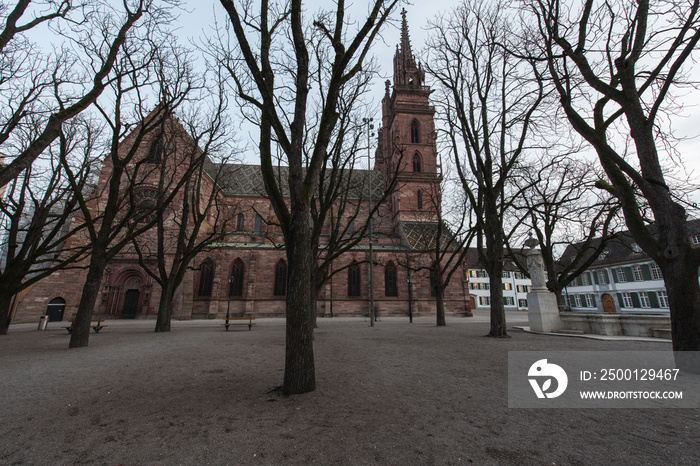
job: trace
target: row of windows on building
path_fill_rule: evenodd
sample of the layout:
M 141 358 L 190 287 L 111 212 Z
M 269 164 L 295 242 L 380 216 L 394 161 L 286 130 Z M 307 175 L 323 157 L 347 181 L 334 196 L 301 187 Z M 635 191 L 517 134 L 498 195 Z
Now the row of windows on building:
M 618 303 L 621 308 L 639 308 L 643 309 L 660 308 L 669 308 L 668 296 L 666 291 L 650 291 L 648 292 L 627 292 L 617 293 Z M 566 299 L 570 307 L 583 308 L 597 308 L 596 296 L 592 294 L 570 294 Z
M 607 269 L 600 269 L 593 272 L 584 272 L 571 282 L 571 286 L 589 286 L 593 284 L 611 284 L 610 273 L 614 283 L 623 283 L 663 279 L 661 271 L 658 265 L 654 262 L 647 264 L 638 264 L 630 266 L 612 268 L 609 273 Z
M 512 297 L 503 297 L 503 302 L 504 306 L 515 306 L 515 299 Z M 490 297 L 486 296 L 479 297 L 479 302 L 480 306 L 490 306 Z M 523 308 L 528 308 L 528 303 L 527 299 L 518 299 L 518 307 Z
M 490 290 L 490 283 L 480 283 L 470 282 L 468 287 L 472 290 Z M 516 288 L 517 292 L 522 293 L 529 293 L 531 290 L 531 285 L 518 285 L 514 288 Z M 505 291 L 513 291 L 513 284 L 509 283 L 502 283 L 502 289 Z
M 200 265 L 200 280 L 198 290 L 198 297 L 210 297 L 212 294 L 214 274 L 214 261 L 208 258 Z M 229 297 L 242 297 L 244 282 L 244 263 L 239 257 L 233 263 L 229 280 Z M 360 265 L 354 260 L 347 269 L 347 287 L 348 297 L 361 297 L 361 276 Z M 273 290 L 273 296 L 286 296 L 288 278 L 287 273 L 287 262 L 282 259 L 276 263 Z M 386 297 L 398 297 L 397 274 L 397 266 L 390 260 L 384 267 L 384 293 Z M 431 272 L 430 281 L 431 296 L 435 296 L 435 280 Z
M 236 231 L 245 231 L 245 215 L 241 213 L 237 215 L 236 227 Z M 257 214 L 256 213 L 254 223 L 254 229 L 253 231 L 257 232 L 261 232 L 262 228 L 263 220 L 261 215 Z
M 516 279 L 520 279 L 525 280 L 529 278 L 526 274 L 520 272 L 502 271 L 502 278 L 511 278 L 511 276 Z M 488 278 L 488 274 L 485 270 L 477 269 L 469 269 L 469 276 L 473 278 Z

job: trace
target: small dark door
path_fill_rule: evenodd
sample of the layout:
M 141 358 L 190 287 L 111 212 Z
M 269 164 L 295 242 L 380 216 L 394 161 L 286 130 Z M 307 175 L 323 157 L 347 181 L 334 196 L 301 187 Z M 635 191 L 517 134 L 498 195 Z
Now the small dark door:
M 49 303 L 47 307 L 46 314 L 49 318 L 49 322 L 55 322 L 62 321 L 65 308 L 65 300 L 61 298 L 53 298 Z
M 124 304 L 121 316 L 122 319 L 135 319 L 138 309 L 139 299 L 140 294 L 139 290 L 132 289 L 126 291 L 124 299 Z

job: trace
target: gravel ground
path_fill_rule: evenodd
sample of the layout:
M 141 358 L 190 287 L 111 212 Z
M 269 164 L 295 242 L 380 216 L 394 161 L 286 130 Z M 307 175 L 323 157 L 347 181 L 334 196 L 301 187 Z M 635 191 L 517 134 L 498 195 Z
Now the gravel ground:
M 36 331 L 36 325 L 14 325 L 7 336 L 0 338 L 0 392 L 4 402 L 0 412 L 0 464 L 105 464 L 109 465 L 172 464 L 399 464 L 575 464 L 700 464 L 700 409 L 509 409 L 507 401 L 507 353 L 513 350 L 670 350 L 670 343 L 627 341 L 600 341 L 569 337 L 542 336 L 511 330 L 509 339 L 487 339 L 488 316 L 479 312 L 474 318 L 448 318 L 448 327 L 436 328 L 432 319 L 384 319 L 371 328 L 365 319 L 320 319 L 315 341 L 317 391 L 285 398 L 274 391 L 283 379 L 284 320 L 261 318 L 251 332 L 242 326 L 226 333 L 218 321 L 174 322 L 171 333 L 153 334 L 154 321 L 110 321 L 100 335 L 91 334 L 89 348 L 68 349 L 68 334 L 55 322 L 45 331 Z M 509 325 L 523 325 L 525 313 L 509 314 Z

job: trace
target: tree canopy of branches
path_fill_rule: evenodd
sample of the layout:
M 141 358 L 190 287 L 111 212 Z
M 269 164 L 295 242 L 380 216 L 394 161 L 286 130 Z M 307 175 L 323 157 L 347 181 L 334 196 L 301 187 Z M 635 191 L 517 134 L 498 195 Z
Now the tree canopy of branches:
M 168 22 L 167 8 L 159 6 L 152 0 L 141 0 L 118 2 L 121 8 L 110 1 L 62 1 L 50 0 L 35 2 L 20 0 L 12 7 L 3 3 L 0 11 L 0 143 L 10 162 L 0 169 L 0 186 L 4 186 L 30 166 L 59 136 L 62 125 L 94 104 L 106 88 L 115 78 L 115 67 L 128 56 L 128 46 L 147 30 Z M 52 51 L 46 53 L 37 43 L 43 30 L 48 30 L 51 34 L 45 33 L 43 42 L 61 44 Z M 166 7 L 177 5 L 177 0 L 162 0 Z
M 84 245 L 69 242 L 83 226 L 71 224 L 71 220 L 79 209 L 75 188 L 85 193 L 95 181 L 94 168 L 96 161 L 84 156 L 90 153 L 91 130 L 76 119 L 62 127 L 58 138 L 47 150 L 48 160 L 40 160 L 9 183 L 6 197 L 0 200 L 0 217 L 2 221 L 3 235 L 0 239 L 0 250 L 3 254 L 0 260 L 0 335 L 6 334 L 8 326 L 8 314 L 13 296 L 57 270 L 66 268 L 78 261 L 87 249 Z M 74 186 L 69 183 L 59 160 L 69 160 L 78 174 Z
M 289 267 L 289 283 L 286 299 L 287 320 L 285 368 L 283 390 L 285 394 L 303 393 L 315 390 L 315 371 L 313 353 L 313 305 L 315 256 L 316 247 L 310 229 L 311 207 L 322 170 L 329 158 L 328 147 L 338 120 L 338 99 L 341 92 L 361 70 L 374 40 L 399 0 L 372 0 L 365 20 L 355 23 L 349 16 L 345 0 L 335 1 L 333 10 L 317 13 L 312 22 L 306 17 L 307 11 L 299 0 L 289 2 L 251 1 L 220 0 L 228 15 L 236 44 L 235 52 L 221 57 L 221 65 L 230 70 L 234 90 L 242 101 L 253 107 L 253 117 L 260 128 L 259 151 L 265 188 L 283 233 Z M 273 159 L 278 150 L 289 167 L 288 179 L 289 197 L 287 202 L 273 168 Z M 313 149 L 307 154 L 305 150 L 309 145 Z
M 90 245 L 90 255 L 86 278 L 72 330 L 70 348 L 88 346 L 90 322 L 106 266 L 132 239 L 156 225 L 154 212 L 167 207 L 191 174 L 186 170 L 167 180 L 167 184 L 148 203 L 139 201 L 140 194 L 159 177 L 157 167 L 146 155 L 175 111 L 199 85 L 193 75 L 189 53 L 178 46 L 177 42 L 167 29 L 168 23 L 152 20 L 138 29 L 138 35 L 125 42 L 120 49 L 122 55 L 114 67 L 113 76 L 105 93 L 95 104 L 96 111 L 92 114 L 92 125 L 101 129 L 99 143 L 94 150 L 101 152 L 103 160 L 100 189 L 90 196 L 79 196 L 81 214 L 76 219 L 85 223 L 84 238 Z M 74 180 L 78 175 L 64 164 L 70 180 Z M 167 17 L 161 15 L 160 20 L 166 21 Z
M 606 244 L 615 238 L 615 231 L 619 224 L 619 206 L 613 197 L 595 188 L 594 184 L 597 179 L 595 171 L 591 171 L 586 163 L 573 157 L 568 152 L 526 167 L 516 181 L 522 186 L 521 195 L 514 205 L 516 221 L 509 225 L 510 232 L 506 241 L 510 258 L 523 273 L 529 273 L 519 252 L 528 234 L 534 233 L 539 243 L 547 276 L 547 288 L 556 295 L 559 303 L 563 304 L 561 292 L 572 280 L 588 268 L 605 248 Z M 576 252 L 566 264 L 557 259 L 567 245 L 576 245 Z
M 442 95 L 440 111 L 445 124 L 460 181 L 474 212 L 477 231 L 477 246 L 479 258 L 490 277 L 491 326 L 489 336 L 507 337 L 502 288 L 502 276 L 505 242 L 503 228 L 504 218 L 515 195 L 511 179 L 523 156 L 527 140 L 533 129 L 533 116 L 542 102 L 545 94 L 543 83 L 537 74 L 534 62 L 516 58 L 501 45 L 514 42 L 515 36 L 502 5 L 476 1 L 464 2 L 449 15 L 433 22 L 428 71 L 439 84 Z
M 662 165 L 668 133 L 662 131 L 664 117 L 674 109 L 673 93 L 684 81 L 684 73 L 690 65 L 690 58 L 700 39 L 700 1 L 683 1 L 652 2 L 648 0 L 598 2 L 587 0 L 572 5 L 558 0 L 529 0 L 524 3 L 533 20 L 532 44 L 544 59 L 566 115 L 573 128 L 594 148 L 608 179 L 597 184 L 619 199 L 627 226 L 638 244 L 659 266 L 664 277 L 670 305 L 673 346 L 679 368 L 700 372 L 700 361 L 685 360 L 684 356 L 700 350 L 700 285 L 698 281 L 700 250 L 691 248 L 683 202 L 670 186 Z
M 396 171 L 384 184 L 386 187 L 381 195 L 371 196 L 374 186 L 373 182 L 379 174 L 373 170 L 360 171 L 357 167 L 361 166 L 362 153 L 368 148 L 361 142 L 370 135 L 364 131 L 366 125 L 359 122 L 353 107 L 358 105 L 360 96 L 367 92 L 371 74 L 361 73 L 358 84 L 349 88 L 351 94 L 341 93 L 339 100 L 341 110 L 329 151 L 330 157 L 327 164 L 321 169 L 318 190 L 318 194 L 311 207 L 313 243 L 317 249 L 315 275 L 316 290 L 313 296 L 314 301 L 318 293 L 331 277 L 345 269 L 333 267 L 334 261 L 368 237 L 368 232 L 377 219 L 378 210 L 395 188 L 398 180 Z M 319 242 L 323 233 L 324 243 Z
M 451 189 L 455 181 L 459 185 L 460 181 L 443 177 L 441 181 L 432 184 L 429 190 L 424 190 L 425 203 L 431 206 L 429 210 L 435 213 L 435 223 L 428 224 L 424 230 L 427 237 L 420 242 L 423 246 L 417 252 L 430 258 L 427 264 L 421 265 L 415 260 L 411 260 L 410 254 L 403 260 L 397 256 L 397 261 L 411 271 L 428 270 L 436 307 L 436 326 L 446 326 L 444 295 L 447 288 L 454 275 L 460 272 L 465 273 L 464 267 L 469 248 L 476 232 L 473 224 L 474 218 L 469 208 L 466 193 L 460 189 Z M 448 201 L 444 199 L 445 193 L 453 193 Z M 442 209 L 449 209 L 446 213 Z
M 229 222 L 235 218 L 236 206 L 222 202 L 221 181 L 225 167 L 234 152 L 230 144 L 230 128 L 225 117 L 225 101 L 220 93 L 218 105 L 212 105 L 209 111 L 193 111 L 178 121 L 172 118 L 164 122 L 164 130 L 161 134 L 162 154 L 158 169 L 157 192 L 164 198 L 173 186 L 173 181 L 182 178 L 184 168 L 185 180 L 171 209 L 155 209 L 155 228 L 145 234 L 132 237 L 132 242 L 142 268 L 162 287 L 155 328 L 156 333 L 170 331 L 173 301 L 176 291 L 183 281 L 189 266 L 194 257 L 224 236 Z M 210 100 L 203 96 L 203 102 Z

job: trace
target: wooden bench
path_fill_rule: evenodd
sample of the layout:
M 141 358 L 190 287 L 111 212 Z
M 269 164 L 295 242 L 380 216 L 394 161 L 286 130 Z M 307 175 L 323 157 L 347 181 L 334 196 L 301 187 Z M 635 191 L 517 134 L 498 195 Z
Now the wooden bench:
M 225 328 L 226 331 L 228 331 L 229 326 L 242 325 L 246 325 L 249 327 L 249 331 L 252 330 L 252 326 L 255 325 L 255 317 L 251 315 L 250 316 L 246 316 L 232 317 L 224 318 L 224 324 L 222 324 Z
M 91 328 L 93 329 L 95 333 L 99 333 L 101 329 L 107 326 L 102 324 L 103 320 L 104 319 L 94 319 L 96 320 L 91 320 Z M 73 326 L 74 322 L 73 320 L 70 320 L 71 325 L 70 326 L 66 326 L 62 327 L 67 330 L 69 334 L 72 333 Z

